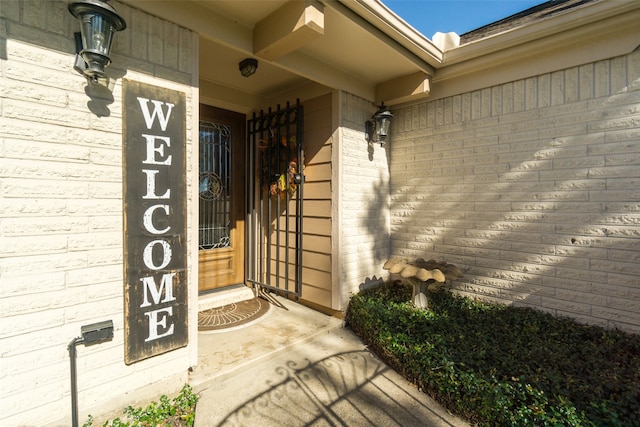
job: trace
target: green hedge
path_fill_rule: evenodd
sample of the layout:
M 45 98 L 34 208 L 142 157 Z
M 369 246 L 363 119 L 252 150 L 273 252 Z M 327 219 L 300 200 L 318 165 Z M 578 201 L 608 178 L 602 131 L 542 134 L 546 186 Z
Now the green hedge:
M 354 332 L 391 366 L 453 412 L 478 425 L 495 426 L 640 426 L 640 336 L 579 324 L 569 319 L 556 317 L 533 309 L 509 307 L 478 302 L 443 291 L 430 293 L 430 310 L 415 309 L 410 302 L 411 288 L 397 283 L 362 292 L 352 297 L 347 314 L 347 322 Z

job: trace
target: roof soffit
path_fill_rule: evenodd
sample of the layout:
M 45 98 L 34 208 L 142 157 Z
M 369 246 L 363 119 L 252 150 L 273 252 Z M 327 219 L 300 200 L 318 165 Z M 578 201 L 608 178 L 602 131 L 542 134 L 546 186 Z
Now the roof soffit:
M 360 20 L 373 27 L 391 39 L 399 46 L 416 56 L 426 63 L 435 68 L 442 62 L 443 52 L 430 40 L 411 26 L 388 8 L 379 0 L 339 0 L 326 2 L 329 5 L 333 5 L 337 8 L 337 4 L 341 4 L 350 10 L 358 16 Z
M 441 82 L 500 67 L 503 76 L 518 78 L 556 66 L 572 66 L 571 62 L 588 61 L 606 53 L 611 55 L 629 52 L 639 45 L 637 24 L 640 20 L 640 0 L 591 0 L 545 18 L 532 20 L 497 33 L 443 52 L 425 37 L 392 12 L 379 0 L 170 0 L 121 1 L 192 30 L 201 36 L 201 79 L 249 93 L 254 97 L 268 97 L 280 90 L 304 86 L 305 82 L 313 82 L 331 89 L 344 90 L 374 102 L 384 101 L 388 105 L 413 101 L 427 96 Z M 260 65 L 257 74 L 249 79 L 238 78 L 237 63 L 246 57 L 260 57 Z M 520 69 L 512 76 L 507 76 L 509 66 Z M 601 47 L 604 39 L 612 44 L 608 50 Z M 600 49 L 583 49 L 579 47 L 596 44 Z M 292 12 L 287 19 L 282 18 L 281 10 Z M 203 60 L 208 57 L 216 58 L 215 62 Z M 275 53 L 266 51 L 275 46 Z M 307 21 L 307 12 L 313 17 Z
M 300 79 L 307 79 L 334 89 L 345 90 L 372 101 L 380 101 L 377 97 L 381 87 L 395 86 L 399 88 L 414 86 L 409 93 L 398 94 L 402 98 L 428 95 L 428 91 L 415 89 L 427 87 L 442 54 L 435 46 L 387 9 L 378 0 L 336 1 L 314 0 L 295 1 L 289 0 L 185 0 L 181 1 L 165 0 L 120 0 L 134 7 L 197 32 L 208 43 L 200 43 L 211 49 L 208 56 L 225 55 L 232 57 L 231 62 L 252 56 L 260 59 L 259 73 L 263 76 L 274 75 L 280 70 L 280 86 L 286 86 L 286 79 L 300 83 Z M 214 79 L 217 84 L 225 84 L 227 80 L 237 89 L 247 86 L 252 94 L 264 94 L 273 90 L 273 84 L 257 78 L 237 81 L 231 73 L 237 73 L 237 66 L 224 69 L 218 66 L 215 75 L 207 77 L 207 70 L 201 70 L 201 79 Z M 296 16 L 283 22 L 279 11 L 297 9 L 301 3 L 314 9 L 314 18 L 295 29 L 283 32 L 278 25 L 296 22 Z M 414 85 L 417 73 L 426 76 L 420 84 Z M 404 78 L 411 84 L 397 84 Z M 377 12 L 384 14 L 381 18 L 375 19 Z M 265 52 L 275 46 L 275 53 Z M 392 104 L 393 100 L 385 99 L 386 104 Z M 215 49 L 213 45 L 220 45 L 221 49 Z

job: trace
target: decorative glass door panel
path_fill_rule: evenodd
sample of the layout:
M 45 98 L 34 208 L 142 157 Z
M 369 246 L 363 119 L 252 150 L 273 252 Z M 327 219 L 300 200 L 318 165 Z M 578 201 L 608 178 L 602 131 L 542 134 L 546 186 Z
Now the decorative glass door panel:
M 245 160 L 244 137 L 245 116 L 208 106 L 201 105 L 200 110 L 199 137 L 199 179 L 198 183 L 199 205 L 198 219 L 199 225 L 199 291 L 206 291 L 244 282 L 244 223 L 245 201 Z
M 203 250 L 229 247 L 230 243 L 231 209 L 230 210 L 232 184 L 231 169 L 231 129 L 226 125 L 201 120 L 200 125 L 199 182 L 199 249 Z

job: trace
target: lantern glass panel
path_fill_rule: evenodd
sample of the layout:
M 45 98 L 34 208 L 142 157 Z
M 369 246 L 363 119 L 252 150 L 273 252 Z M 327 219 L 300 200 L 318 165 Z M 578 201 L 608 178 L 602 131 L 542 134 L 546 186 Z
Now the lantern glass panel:
M 390 123 L 390 119 L 387 117 L 383 117 L 378 120 L 379 124 L 378 134 L 381 139 L 385 139 L 388 134 Z
M 375 121 L 374 119 L 374 124 L 375 128 L 373 138 L 374 141 L 379 141 L 381 132 L 381 124 L 380 120 L 376 119 Z
M 108 20 L 101 16 L 97 15 L 89 15 L 82 18 L 82 35 L 83 49 L 106 56 L 108 56 L 110 51 L 115 32 L 113 25 Z

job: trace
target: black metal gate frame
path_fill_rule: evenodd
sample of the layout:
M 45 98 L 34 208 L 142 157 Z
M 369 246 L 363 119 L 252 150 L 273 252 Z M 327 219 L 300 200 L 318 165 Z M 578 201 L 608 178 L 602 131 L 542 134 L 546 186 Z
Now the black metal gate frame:
M 264 288 L 300 297 L 302 289 L 303 189 L 304 185 L 303 107 L 298 99 L 293 107 L 288 102 L 283 110 L 278 104 L 276 111 L 254 113 L 248 124 L 248 169 L 249 173 L 247 197 L 247 280 L 257 288 Z M 294 231 L 290 226 L 291 209 L 289 203 L 295 201 L 295 220 Z M 293 290 L 290 286 L 291 279 L 289 269 L 291 262 L 294 266 Z M 280 218 L 285 215 L 285 226 L 282 230 Z M 293 261 L 289 255 L 293 243 L 294 254 Z M 280 238 L 284 231 L 284 243 Z M 292 230 L 295 237 L 291 239 Z

